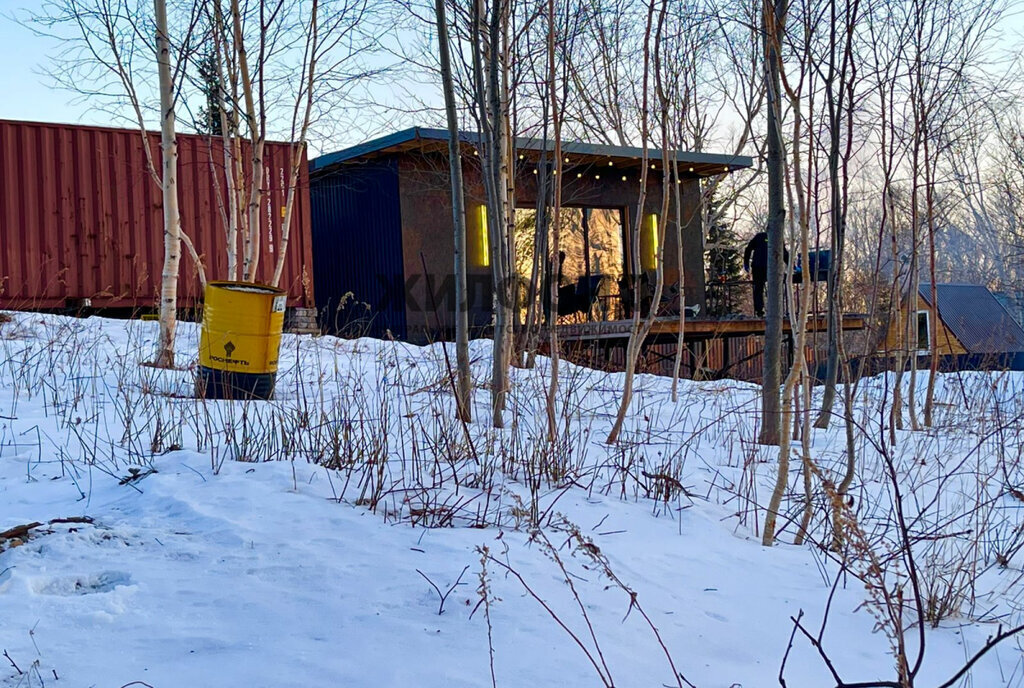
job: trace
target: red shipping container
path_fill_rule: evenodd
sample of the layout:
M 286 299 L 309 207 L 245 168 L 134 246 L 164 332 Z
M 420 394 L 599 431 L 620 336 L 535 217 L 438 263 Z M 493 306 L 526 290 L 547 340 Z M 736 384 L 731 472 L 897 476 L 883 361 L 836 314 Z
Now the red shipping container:
M 142 136 L 138 130 L 0 120 L 0 309 L 51 309 L 90 300 L 93 308 L 148 308 L 156 303 L 163 261 L 163 222 L 161 189 L 148 172 Z M 219 139 L 178 134 L 180 206 L 182 225 L 203 261 L 208 279 L 227 278 L 226 240 L 218 197 L 225 193 L 224 158 Z M 280 286 L 289 292 L 289 306 L 313 306 L 312 247 L 307 165 L 304 157 L 293 211 L 286 260 Z M 289 143 L 265 144 L 265 192 L 260 212 L 262 249 L 257 281 L 270 282 L 275 265 L 286 197 Z M 193 306 L 203 296 L 194 262 L 183 244 L 178 292 L 180 307 Z M 160 163 L 160 133 L 147 132 L 147 139 L 158 170 Z

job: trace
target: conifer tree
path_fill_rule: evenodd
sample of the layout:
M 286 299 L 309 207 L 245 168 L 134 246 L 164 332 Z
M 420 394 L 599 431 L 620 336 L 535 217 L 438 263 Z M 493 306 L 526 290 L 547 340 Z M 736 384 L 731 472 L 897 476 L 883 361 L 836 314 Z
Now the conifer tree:
M 714 209 L 719 201 L 711 200 L 712 210 L 711 217 L 716 218 L 708 228 L 705 263 L 707 267 L 706 294 L 707 312 L 709 316 L 720 317 L 739 312 L 743 291 L 741 267 L 741 251 L 739 239 L 731 225 L 718 216 Z
M 207 50 L 199 61 L 197 67 L 199 82 L 199 87 L 203 100 L 203 104 L 199 111 L 196 125 L 197 131 L 201 134 L 220 137 L 223 133 L 223 129 L 220 113 L 221 106 L 220 99 L 220 80 L 216 54 L 211 50 Z

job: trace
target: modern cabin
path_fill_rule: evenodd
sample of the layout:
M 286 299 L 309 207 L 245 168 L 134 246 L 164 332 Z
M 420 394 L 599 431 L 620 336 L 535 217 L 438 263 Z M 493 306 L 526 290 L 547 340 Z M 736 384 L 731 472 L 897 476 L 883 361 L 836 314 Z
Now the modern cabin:
M 325 331 L 352 335 L 387 336 L 418 343 L 450 335 L 454 325 L 454 246 L 447 131 L 415 127 L 319 157 L 309 163 L 317 308 Z M 558 279 L 560 297 L 556 323 L 621 321 L 632 311 L 632 280 L 649 281 L 645 274 L 633 275 L 632 234 L 639 227 L 641 273 L 653 272 L 658 226 L 662 210 L 664 161 L 660 149 L 649 149 L 644 206 L 640 209 L 642 149 L 563 141 L 560 247 L 565 254 L 556 278 L 549 265 L 540 280 Z M 703 310 L 705 302 L 703 229 L 700 208 L 700 179 L 751 167 L 751 157 L 678 151 L 673 154 L 678 168 L 683 263 L 678 262 L 675 197 L 673 189 L 663 250 L 666 300 Z M 480 334 L 491 324 L 492 292 L 484 197 L 476 134 L 463 132 L 460 136 L 466 200 L 470 325 Z M 539 170 L 551 169 L 552 142 L 519 138 L 511 157 L 515 165 L 515 267 L 521 284 L 528 284 L 533 258 Z M 680 299 L 680 266 L 683 276 Z

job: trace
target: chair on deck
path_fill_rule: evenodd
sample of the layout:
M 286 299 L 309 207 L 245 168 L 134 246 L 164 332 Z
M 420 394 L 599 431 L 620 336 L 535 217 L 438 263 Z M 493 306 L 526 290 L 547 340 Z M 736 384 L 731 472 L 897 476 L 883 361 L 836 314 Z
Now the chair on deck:
M 587 315 L 591 313 L 593 308 L 597 303 L 601 285 L 606 276 L 594 274 L 596 275 L 581 275 L 574 284 L 559 286 L 558 299 L 558 317 L 581 313 Z M 544 298 L 544 311 L 546 316 L 550 315 L 551 308 L 549 291 L 545 291 Z
M 575 285 L 574 292 L 574 309 L 570 312 L 577 312 L 590 313 L 597 302 L 601 286 L 606 276 L 599 274 L 593 274 L 591 275 L 583 275 L 579 277 Z
M 679 282 L 664 286 L 657 312 L 657 316 L 666 316 L 679 315 L 680 305 L 682 301 Z M 639 277 L 640 287 L 641 316 L 645 317 L 649 311 L 654 289 L 653 284 L 655 280 L 654 274 L 644 270 Z M 619 281 L 620 295 L 623 306 L 623 311 L 626 318 L 631 318 L 633 314 L 634 292 L 629 277 L 625 277 Z M 697 317 L 700 311 L 700 304 L 685 307 L 687 317 L 693 318 Z
M 635 300 L 634 281 L 630 276 L 626 275 L 619 282 L 619 294 L 624 316 L 627 319 L 632 317 L 636 306 Z M 647 271 L 643 271 L 635 278 L 639 283 L 640 312 L 643 317 L 648 313 L 653 296 L 650 277 Z

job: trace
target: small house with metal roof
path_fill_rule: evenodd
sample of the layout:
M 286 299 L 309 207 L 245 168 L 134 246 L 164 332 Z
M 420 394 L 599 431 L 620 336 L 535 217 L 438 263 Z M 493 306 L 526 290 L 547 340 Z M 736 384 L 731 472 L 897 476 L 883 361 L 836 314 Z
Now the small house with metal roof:
M 911 319 L 911 340 L 909 350 L 920 355 L 939 355 L 947 368 L 1001 368 L 1024 369 L 1024 330 L 986 286 L 969 284 L 935 284 L 936 299 L 933 304 L 931 284 L 921 283 L 916 299 L 905 299 L 900 319 L 889 324 L 881 354 L 891 356 L 902 350 L 907 350 L 907 317 Z M 937 330 L 937 342 L 933 352 L 930 338 L 930 329 L 934 320 Z
M 454 323 L 454 246 L 447 131 L 415 127 L 319 157 L 310 162 L 310 192 L 313 232 L 313 258 L 317 305 L 325 331 L 382 336 L 416 342 L 450 336 Z M 626 317 L 632 281 L 645 276 L 632 274 L 632 232 L 640 230 L 640 259 L 645 272 L 652 269 L 664 185 L 662 151 L 650 148 L 643 208 L 639 208 L 642 149 L 567 141 L 562 143 L 562 212 L 559 242 L 565 254 L 560 263 L 558 317 L 612 322 Z M 675 192 L 672 196 L 663 254 L 666 292 L 680 294 L 675 301 L 702 310 L 705 298 L 703 237 L 699 180 L 752 166 L 751 157 L 678 151 L 672 154 L 677 166 L 682 229 L 682 266 L 677 259 Z M 460 133 L 466 198 L 470 325 L 480 331 L 491 323 L 492 291 L 485 204 L 476 133 Z M 533 241 L 540 166 L 551 164 L 553 142 L 519 137 L 510 160 L 515 163 L 515 272 L 525 281 L 533 261 Z

